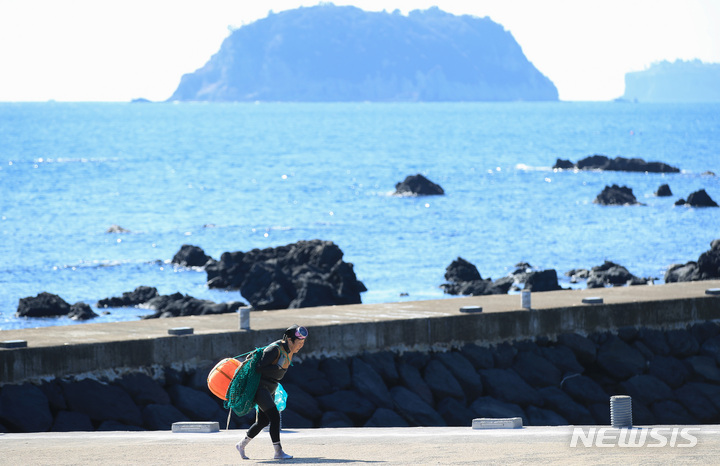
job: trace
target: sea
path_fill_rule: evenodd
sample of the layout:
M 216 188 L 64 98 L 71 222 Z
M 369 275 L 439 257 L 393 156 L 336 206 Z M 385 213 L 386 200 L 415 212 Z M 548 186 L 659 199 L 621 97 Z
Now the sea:
M 145 286 L 155 286 L 161 294 L 181 293 L 218 302 L 245 300 L 238 291 L 208 289 L 203 270 L 175 266 L 169 262 L 184 244 L 196 245 L 218 260 L 223 252 L 275 247 L 313 238 L 337 243 L 368 291 L 361 295 L 365 304 L 450 298 L 442 290 L 446 268 L 459 256 L 475 265 L 483 278 L 500 279 L 525 261 L 537 270 L 555 269 L 564 288 L 585 288 L 584 282 L 571 283 L 566 271 L 616 262 L 638 277 L 651 277 L 660 285 L 669 265 L 696 260 L 720 234 L 720 208 L 675 207 L 675 201 L 703 188 L 718 203 L 720 198 L 720 104 L 661 104 L 617 102 L 403 103 L 0 103 L 0 330 L 61 325 L 85 325 L 67 318 L 20 318 L 15 315 L 20 299 L 48 291 L 70 303 L 85 302 L 101 315 L 89 322 L 129 321 L 151 312 L 143 308 L 97 309 L 97 301 Z M 557 158 L 576 161 L 594 154 L 660 161 L 682 169 L 678 174 L 553 170 Z M 395 185 L 414 174 L 422 174 L 445 189 L 442 196 L 394 197 Z M 592 202 L 606 185 L 629 186 L 642 206 L 604 206 Z M 672 197 L 657 197 L 653 194 L 663 183 L 671 186 Z M 126 233 L 107 233 L 114 224 Z

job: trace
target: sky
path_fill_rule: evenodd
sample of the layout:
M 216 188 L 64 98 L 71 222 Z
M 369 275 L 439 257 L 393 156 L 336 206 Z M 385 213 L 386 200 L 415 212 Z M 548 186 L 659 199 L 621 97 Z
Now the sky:
M 232 30 L 267 16 L 270 11 L 276 12 L 321 3 L 316 0 L 135 0 L 0 0 L 0 101 L 128 101 L 139 97 L 161 102 L 171 96 L 183 75 L 202 67 L 218 49 Z M 646 69 L 654 62 L 699 59 L 707 63 L 720 63 L 720 0 L 441 0 L 417 1 L 367 0 L 337 1 L 335 5 L 353 5 L 368 11 L 400 10 L 403 14 L 436 6 L 449 13 L 488 17 L 501 25 L 512 34 L 529 60 L 555 84 L 563 101 L 596 101 L 611 100 L 624 94 L 624 73 Z

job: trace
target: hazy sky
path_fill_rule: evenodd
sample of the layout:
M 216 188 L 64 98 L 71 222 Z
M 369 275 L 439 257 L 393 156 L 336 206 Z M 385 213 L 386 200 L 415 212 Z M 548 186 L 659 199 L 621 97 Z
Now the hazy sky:
M 267 16 L 270 9 L 275 12 L 320 3 L 316 0 L 257 1 L 237 0 L 0 0 L 0 101 L 126 101 L 140 97 L 163 101 L 173 93 L 182 75 L 203 66 L 230 32 L 229 27 L 238 27 Z M 556 84 L 561 100 L 609 100 L 624 94 L 624 73 L 645 69 L 655 61 L 698 58 L 705 62 L 720 63 L 720 0 L 485 0 L 479 1 L 457 0 L 403 1 L 358 0 L 331 2 L 337 5 L 351 4 L 366 10 L 408 11 L 436 6 L 449 13 L 488 16 L 511 32 L 530 61 Z

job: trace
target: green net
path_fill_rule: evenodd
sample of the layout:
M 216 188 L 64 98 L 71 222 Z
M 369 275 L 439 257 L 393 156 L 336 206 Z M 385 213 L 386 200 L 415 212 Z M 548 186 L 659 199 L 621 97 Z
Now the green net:
M 260 375 L 255 369 L 258 362 L 262 356 L 264 348 L 257 348 L 241 367 L 237 370 L 228 389 L 224 406 L 227 409 L 231 409 L 239 416 L 243 416 L 249 412 L 255 405 L 254 399 L 260 380 Z

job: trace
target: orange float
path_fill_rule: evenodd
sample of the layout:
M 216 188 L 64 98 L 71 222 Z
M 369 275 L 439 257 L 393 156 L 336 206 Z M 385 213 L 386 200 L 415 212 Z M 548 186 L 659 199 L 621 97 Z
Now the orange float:
M 242 362 L 234 358 L 225 358 L 216 364 L 214 368 L 210 372 L 207 379 L 208 387 L 212 393 L 223 400 L 226 400 L 227 391 L 234 376 L 239 367 L 241 367 Z

